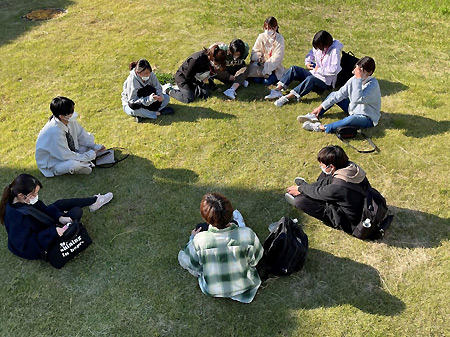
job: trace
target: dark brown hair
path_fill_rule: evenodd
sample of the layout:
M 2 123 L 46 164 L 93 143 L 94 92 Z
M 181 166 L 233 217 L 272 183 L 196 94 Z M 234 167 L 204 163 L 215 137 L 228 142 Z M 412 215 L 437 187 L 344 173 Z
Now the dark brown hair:
M 269 17 L 265 19 L 263 28 L 266 29 L 270 28 L 275 29 L 276 27 L 276 31 L 278 34 L 278 26 L 277 19 L 274 17 Z
M 358 66 L 362 68 L 370 74 L 374 72 L 375 70 L 375 63 L 374 59 L 368 56 L 366 56 L 357 61 L 355 67 Z
M 31 175 L 27 174 L 21 174 L 16 177 L 12 183 L 5 187 L 0 204 L 0 222 L 4 225 L 4 220 L 6 205 L 9 201 L 10 205 L 14 199 L 18 194 L 22 194 L 27 195 L 36 189 L 37 185 L 42 189 L 42 184 L 38 179 Z
M 315 34 L 312 44 L 315 49 L 323 50 L 331 46 L 333 42 L 333 39 L 330 33 L 326 32 L 328 31 L 321 30 Z
M 225 65 L 226 55 L 226 51 L 222 49 L 217 45 L 219 44 L 215 44 L 208 49 L 204 47 L 204 53 L 208 55 L 209 60 L 219 65 L 222 70 L 224 69 Z
M 136 72 L 139 73 L 148 69 L 152 72 L 152 70 L 151 66 L 147 60 L 145 59 L 141 59 L 138 61 L 134 61 L 129 64 L 129 70 L 136 68 Z
M 233 208 L 228 198 L 223 195 L 219 193 L 208 193 L 204 195 L 200 204 L 200 212 L 204 220 L 209 224 L 220 229 L 227 227 L 232 217 L 233 212 Z
M 336 169 L 340 169 L 349 166 L 349 159 L 344 150 L 338 145 L 333 146 L 328 146 L 323 148 L 318 152 L 317 159 L 320 162 L 328 166 L 332 164 Z

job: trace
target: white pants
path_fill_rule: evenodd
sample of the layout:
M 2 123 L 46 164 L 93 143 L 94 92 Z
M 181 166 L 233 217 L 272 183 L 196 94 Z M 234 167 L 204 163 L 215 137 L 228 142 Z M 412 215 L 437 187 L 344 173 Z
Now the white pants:
M 92 170 L 91 166 L 93 165 L 89 162 L 83 162 L 75 160 L 68 160 L 63 162 L 59 163 L 53 167 L 53 172 L 55 175 L 74 174 L 89 174 L 93 171 Z

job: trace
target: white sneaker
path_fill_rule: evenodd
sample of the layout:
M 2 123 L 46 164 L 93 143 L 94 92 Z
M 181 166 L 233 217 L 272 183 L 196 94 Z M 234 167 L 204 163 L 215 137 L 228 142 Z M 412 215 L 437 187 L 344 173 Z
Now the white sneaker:
M 239 227 L 246 227 L 242 214 L 237 210 L 237 209 L 233 211 L 233 220 L 234 220 L 238 223 Z
M 173 89 L 173 87 L 171 83 L 167 83 L 167 84 L 162 85 L 162 91 L 164 94 L 168 94 L 169 91 Z
M 242 84 L 244 87 L 248 87 L 249 83 L 247 80 L 244 80 Z
M 285 96 L 283 96 L 281 97 L 274 102 L 274 106 L 275 104 L 276 106 L 281 108 L 285 103 L 289 102 L 289 99 Z
M 309 113 L 305 115 L 299 115 L 297 118 L 297 120 L 301 123 L 308 121 L 313 122 L 317 122 L 319 121 L 316 115 L 312 114 L 313 113 Z
M 97 210 L 104 205 L 110 202 L 111 201 L 113 197 L 113 193 L 109 192 L 104 195 L 99 194 L 94 196 L 98 197 L 97 198 L 96 202 L 93 204 L 89 206 L 90 211 L 92 212 Z
M 282 91 L 274 90 L 276 89 L 271 89 L 270 93 L 264 97 L 264 98 L 268 100 L 282 97 L 283 96 L 281 92 Z
M 319 122 L 315 122 L 315 123 L 308 121 L 307 121 L 303 123 L 303 129 L 310 131 L 319 132 L 323 131 L 320 128 L 321 123 Z
M 235 98 L 236 93 L 234 89 L 230 88 L 223 92 L 224 94 L 224 95 L 233 100 L 235 100 L 236 96 Z

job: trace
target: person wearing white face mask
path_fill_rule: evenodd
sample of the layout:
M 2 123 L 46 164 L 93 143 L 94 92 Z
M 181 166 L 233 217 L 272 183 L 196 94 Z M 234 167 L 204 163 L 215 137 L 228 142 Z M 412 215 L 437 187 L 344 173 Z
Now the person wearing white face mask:
M 167 106 L 170 100 L 169 96 L 163 93 L 163 90 L 158 80 L 149 63 L 146 59 L 140 59 L 139 61 L 130 63 L 129 68 L 130 72 L 123 85 L 123 90 L 121 98 L 123 109 L 126 114 L 135 117 L 135 121 L 139 123 L 144 121 L 144 119 L 155 119 L 161 115 L 169 115 L 174 113 L 173 109 Z
M 276 18 L 272 17 L 268 17 L 263 24 L 264 32 L 259 35 L 252 49 L 248 77 L 253 78 L 256 83 L 262 83 L 267 86 L 271 85 L 281 78 L 285 72 L 285 69 L 282 64 L 284 56 L 285 42 L 283 36 L 278 31 L 278 24 Z
M 61 199 L 50 205 L 46 205 L 39 199 L 38 195 L 42 185 L 40 181 L 31 175 L 27 174 L 21 174 L 16 177 L 12 183 L 5 187 L 0 204 L 0 222 L 5 225 L 8 236 L 8 247 L 11 252 L 16 255 L 23 258 L 32 260 L 45 258 L 45 252 L 58 242 L 58 237 L 62 236 L 67 228 L 68 224 L 74 221 L 80 221 L 82 216 L 82 207 L 89 207 L 90 211 L 95 211 L 110 201 L 113 197 L 112 193 L 85 198 L 65 199 Z
M 322 172 L 319 176 L 316 182 L 309 184 L 303 178 L 297 177 L 295 180 L 295 185 L 288 187 L 285 196 L 286 200 L 298 209 L 334 228 L 341 229 L 348 233 L 352 234 L 352 228 L 360 222 L 364 205 L 364 198 L 361 197 L 361 193 L 353 188 L 347 187 L 346 184 L 352 186 L 357 185 L 359 190 L 366 191 L 370 185 L 364 170 L 356 164 L 350 161 L 344 150 L 339 145 L 323 147 L 318 153 L 317 158 Z
M 337 91 L 331 93 L 321 104 L 309 114 L 297 117 L 298 122 L 303 123 L 303 129 L 310 131 L 333 133 L 337 128 L 345 126 L 353 126 L 361 128 L 370 128 L 377 125 L 381 116 L 381 94 L 378 81 L 372 76 L 375 70 L 375 62 L 372 57 L 365 56 L 357 62 L 353 71 L 354 76 L 348 80 L 346 84 Z M 350 115 L 343 119 L 329 124 L 323 124 L 319 122 L 319 118 L 334 105 L 335 103 L 345 112 Z
M 58 96 L 51 101 L 50 108 L 52 115 L 39 134 L 37 140 L 35 157 L 37 165 L 39 169 L 45 177 L 52 177 L 58 175 L 69 174 L 87 174 L 91 173 L 94 166 L 91 161 L 95 159 L 97 153 L 106 150 L 105 146 L 94 143 L 94 136 L 86 131 L 76 120 L 77 114 L 74 110 L 75 103 L 70 99 L 62 96 Z

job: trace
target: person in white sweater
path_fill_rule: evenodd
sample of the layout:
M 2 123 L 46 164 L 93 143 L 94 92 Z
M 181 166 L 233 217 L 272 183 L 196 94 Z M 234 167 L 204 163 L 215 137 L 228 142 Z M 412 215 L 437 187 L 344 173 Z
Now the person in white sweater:
M 271 85 L 281 78 L 285 72 L 285 69 L 282 64 L 284 56 L 285 42 L 283 36 L 278 31 L 278 24 L 276 18 L 272 17 L 268 17 L 264 23 L 264 33 L 260 33 L 252 49 L 248 77 L 253 78 L 255 82 L 262 83 L 267 86 Z
M 357 62 L 353 71 L 354 76 L 348 80 L 346 84 L 337 91 L 333 92 L 316 108 L 309 114 L 297 117 L 297 120 L 302 123 L 305 130 L 332 133 L 339 127 L 348 126 L 355 126 L 361 128 L 370 128 L 377 125 L 381 116 L 381 94 L 378 81 L 372 76 L 375 70 L 375 62 L 373 58 L 365 56 Z M 336 103 L 344 111 L 350 115 L 343 119 L 332 123 L 323 125 L 318 119 Z
M 94 143 L 94 136 L 86 131 L 76 120 L 77 115 L 74 111 L 74 103 L 70 98 L 59 96 L 52 100 L 50 107 L 52 114 L 48 121 L 39 134 L 37 140 L 35 157 L 37 165 L 39 169 L 45 177 L 52 177 L 58 175 L 69 174 L 90 174 L 94 165 L 92 162 L 96 157 L 97 152 L 104 151 L 106 146 Z
M 122 101 L 123 110 L 127 114 L 135 117 L 135 121 L 139 123 L 144 121 L 144 119 L 155 119 L 160 115 L 167 115 L 175 113 L 173 109 L 167 106 L 170 100 L 169 95 L 163 93 L 163 90 L 158 80 L 149 63 L 146 59 L 140 59 L 139 61 L 130 63 L 129 67 L 130 71 L 128 77 L 123 84 Z

